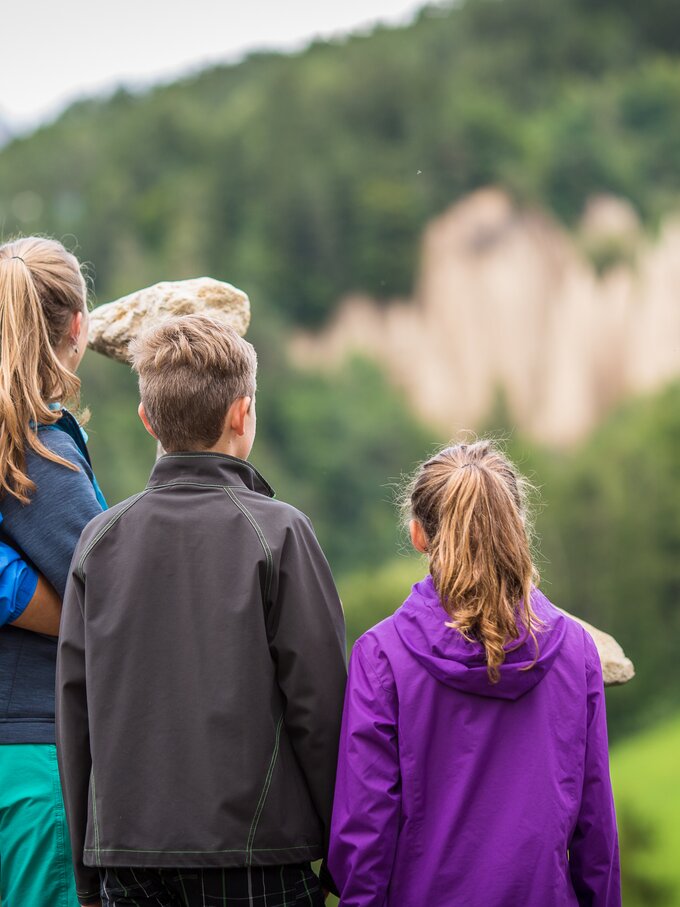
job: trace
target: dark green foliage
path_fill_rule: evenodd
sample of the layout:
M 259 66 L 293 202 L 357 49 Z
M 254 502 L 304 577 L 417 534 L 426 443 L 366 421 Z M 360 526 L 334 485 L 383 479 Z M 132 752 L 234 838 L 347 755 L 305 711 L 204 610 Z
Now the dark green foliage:
M 680 677 L 675 660 L 680 632 L 680 387 L 676 384 L 655 398 L 634 401 L 622 408 L 574 455 L 553 460 L 546 469 L 544 493 L 545 508 L 538 521 L 547 563 L 544 571 L 547 591 L 560 605 L 613 634 L 636 664 L 637 676 L 627 687 L 610 691 L 608 702 L 610 724 L 618 734 L 652 722 L 680 703 Z
M 208 273 L 260 291 L 268 303 L 296 322 L 319 323 L 331 312 L 340 294 L 358 289 L 386 298 L 410 292 L 420 235 L 426 221 L 464 193 L 489 182 L 500 182 L 522 197 L 545 204 L 568 222 L 577 217 L 589 192 L 609 190 L 626 194 L 652 219 L 673 205 L 680 193 L 680 65 L 673 55 L 678 33 L 673 5 L 563 0 L 470 0 L 453 8 L 425 8 L 412 26 L 328 44 L 318 43 L 294 57 L 260 53 L 235 66 L 215 68 L 171 86 L 135 96 L 121 89 L 108 100 L 79 102 L 53 124 L 7 146 L 0 155 L 0 231 L 35 230 L 78 237 L 83 255 L 96 263 L 98 298 L 108 298 L 157 280 Z
M 301 373 L 290 369 L 277 346 L 277 333 L 272 326 L 261 325 L 253 331 L 253 340 L 268 366 L 259 373 L 257 398 L 258 434 L 252 460 L 270 480 L 280 496 L 309 514 L 336 573 L 381 563 L 394 554 L 399 534 L 393 506 L 394 489 L 404 471 L 412 469 L 437 441 L 436 435 L 422 428 L 411 415 L 400 396 L 391 389 L 377 367 L 359 358 L 349 360 L 342 369 L 327 376 Z
M 92 352 L 88 352 L 81 368 L 83 387 L 83 401 L 91 410 L 91 420 L 86 427 L 89 437 L 89 447 L 98 478 L 110 505 L 140 490 L 146 483 L 156 455 L 156 443 L 146 432 L 136 414 L 138 402 L 137 383 L 131 370 Z

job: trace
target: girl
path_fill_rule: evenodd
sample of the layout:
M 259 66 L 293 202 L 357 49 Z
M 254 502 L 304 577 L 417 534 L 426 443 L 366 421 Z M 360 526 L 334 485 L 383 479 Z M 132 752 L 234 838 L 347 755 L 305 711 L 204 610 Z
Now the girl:
M 4 625 L 0 631 L 0 897 L 3 907 L 74 907 L 78 902 L 72 879 L 71 858 L 58 776 L 54 736 L 54 685 L 59 611 L 72 555 L 84 525 L 106 506 L 93 475 L 83 433 L 73 416 L 63 408 L 63 402 L 77 400 L 80 385 L 75 373 L 85 350 L 87 331 L 86 287 L 77 260 L 57 241 L 30 236 L 0 245 L 0 499 L 2 543 L 0 550 L 0 598 Z
M 352 653 L 340 751 L 328 866 L 342 894 L 341 907 L 524 907 L 616 907 L 620 905 L 617 833 L 609 774 L 604 695 L 599 656 L 591 638 L 578 624 L 561 613 L 538 590 L 529 545 L 523 483 L 510 462 L 488 441 L 449 447 L 418 468 L 407 496 L 413 547 L 428 555 L 430 575 L 416 585 L 400 610 L 359 639 Z

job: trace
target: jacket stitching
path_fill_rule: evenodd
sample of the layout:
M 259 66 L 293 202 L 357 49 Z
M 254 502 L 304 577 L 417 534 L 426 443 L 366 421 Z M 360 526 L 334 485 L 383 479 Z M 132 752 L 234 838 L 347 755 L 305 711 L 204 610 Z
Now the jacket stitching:
M 93 820 L 94 826 L 95 846 L 94 851 L 96 859 L 100 861 L 100 841 L 98 824 L 96 802 L 96 793 L 94 775 L 94 771 L 91 767 L 90 781 L 92 801 Z
M 254 466 L 247 461 L 227 454 L 206 451 L 204 452 L 190 452 L 178 454 L 171 453 L 163 455 L 161 459 L 175 459 L 207 457 L 230 461 L 244 466 L 265 485 L 267 489 L 273 493 L 273 490 L 269 484 Z
M 246 853 L 247 851 L 240 849 L 210 850 L 206 851 L 198 850 L 151 850 L 129 849 L 99 848 L 98 854 L 105 853 L 129 853 L 180 854 L 207 854 L 230 853 Z M 322 846 L 317 843 L 312 843 L 303 845 L 291 846 L 284 845 L 279 847 L 271 848 L 251 848 L 252 853 L 267 852 L 284 852 L 293 850 L 308 849 L 314 849 Z M 84 852 L 92 853 L 95 852 L 95 848 L 84 848 Z
M 148 491 L 152 491 L 159 488 L 167 488 L 180 486 L 203 487 L 216 488 L 223 489 L 225 486 L 221 483 L 204 483 L 176 480 L 171 482 L 149 485 L 146 490 Z
M 250 469 L 257 471 L 245 461 L 227 454 L 223 454 L 209 451 L 198 451 L 196 452 L 174 453 L 167 453 L 162 455 L 162 459 L 166 459 L 175 458 L 179 459 L 188 458 L 209 457 L 219 459 L 224 459 L 246 465 Z
M 58 865 L 59 884 L 62 891 L 68 891 L 69 881 L 66 869 L 69 861 L 69 856 L 65 844 L 65 836 L 64 832 L 65 818 L 63 811 L 61 790 L 57 759 L 56 748 L 49 747 L 48 754 L 49 765 L 53 788 L 53 811 L 59 858 Z
M 83 569 L 85 561 L 91 552 L 103 537 L 134 504 L 147 494 L 149 489 L 146 489 L 137 495 L 98 532 L 90 543 L 85 549 L 79 560 L 75 573 L 82 580 L 84 580 Z
M 275 766 L 277 759 L 279 750 L 281 730 L 283 723 L 283 713 L 277 723 L 274 748 L 263 787 L 258 801 L 249 832 L 246 847 L 248 855 L 247 864 L 251 865 L 252 859 L 253 845 L 257 829 L 271 783 Z
M 222 486 L 225 492 L 248 520 L 257 534 L 263 549 L 266 560 L 266 568 L 265 589 L 263 595 L 263 602 L 266 608 L 268 604 L 273 570 L 273 559 L 270 547 L 259 525 L 248 509 L 238 498 L 230 486 Z
M 392 699 L 394 698 L 395 690 L 387 687 L 386 686 L 376 668 L 365 653 L 360 645 L 357 645 L 358 656 L 362 659 L 364 665 L 367 666 L 374 677 L 385 694 Z
M 224 483 L 207 483 L 186 481 L 179 479 L 170 482 L 154 484 L 146 487 L 145 492 L 149 492 L 161 488 L 170 488 L 180 486 L 203 487 L 224 489 L 227 488 L 243 489 L 248 487 L 241 484 L 233 485 L 224 485 Z

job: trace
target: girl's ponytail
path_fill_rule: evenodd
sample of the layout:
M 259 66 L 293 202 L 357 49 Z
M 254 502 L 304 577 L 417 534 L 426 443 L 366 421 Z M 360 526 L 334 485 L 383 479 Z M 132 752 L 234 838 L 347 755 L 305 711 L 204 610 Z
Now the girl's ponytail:
M 86 308 L 86 288 L 77 260 L 57 241 L 29 236 L 0 246 L 0 496 L 9 493 L 25 504 L 35 487 L 26 473 L 26 452 L 29 448 L 44 457 L 72 469 L 77 467 L 53 453 L 41 443 L 36 428 L 37 424 L 53 424 L 60 415 L 49 407 L 52 402 L 78 401 L 80 380 L 60 362 L 56 351 L 67 339 L 73 316 Z
M 521 638 L 523 629 L 536 642 L 535 630 L 540 624 L 531 607 L 531 590 L 538 577 L 532 561 L 526 510 L 525 484 L 508 459 L 489 440 L 449 447 L 422 465 L 417 472 L 409 489 L 408 514 L 420 523 L 427 538 L 431 574 L 443 605 L 452 618 L 450 625 L 469 639 L 476 639 L 484 646 L 490 681 L 497 682 L 500 676 L 499 669 L 505 658 L 508 643 Z

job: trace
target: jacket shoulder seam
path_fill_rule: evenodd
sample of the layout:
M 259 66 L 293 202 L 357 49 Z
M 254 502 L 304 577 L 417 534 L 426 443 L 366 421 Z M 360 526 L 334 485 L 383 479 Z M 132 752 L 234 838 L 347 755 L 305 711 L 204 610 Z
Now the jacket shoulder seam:
M 360 639 L 356 645 L 357 651 L 362 660 L 363 664 L 367 666 L 372 674 L 375 678 L 386 695 L 390 697 L 394 697 L 394 689 L 388 688 L 385 684 L 377 669 L 373 663 L 364 652 Z
M 95 535 L 91 542 L 87 545 L 78 562 L 75 573 L 84 582 L 84 575 L 83 570 L 85 562 L 87 558 L 95 547 L 107 533 L 132 506 L 144 496 L 148 493 L 149 489 L 146 489 L 132 498 L 130 502 L 111 518 L 105 524 Z
M 262 529 L 257 521 L 251 512 L 239 498 L 231 486 L 222 486 L 224 491 L 246 518 L 251 525 L 257 535 L 265 555 L 266 567 L 265 588 L 263 592 L 263 603 L 266 608 L 269 601 L 273 570 L 273 557 L 271 549 Z

